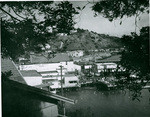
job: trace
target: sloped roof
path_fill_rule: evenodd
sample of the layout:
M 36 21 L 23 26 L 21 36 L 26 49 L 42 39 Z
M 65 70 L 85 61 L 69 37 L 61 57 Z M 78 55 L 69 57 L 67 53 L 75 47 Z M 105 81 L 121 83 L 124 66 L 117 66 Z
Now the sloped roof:
M 121 55 L 115 55 L 101 60 L 98 60 L 97 63 L 101 63 L 102 61 L 102 63 L 107 62 L 119 62 L 121 59 Z
M 53 58 L 48 59 L 48 54 L 42 55 L 31 55 L 32 59 L 31 57 L 32 60 L 31 63 L 51 63 L 49 62 L 55 63 L 69 61 L 71 61 L 71 58 L 66 54 L 68 53 L 58 53 L 56 54 L 55 54 Z
M 1 72 L 6 72 L 11 71 L 13 75 L 9 77 L 11 78 L 10 79 L 21 83 L 26 84 L 25 80 L 23 78 L 17 69 L 13 61 L 7 58 L 3 59 L 2 57 L 1 62 Z
M 35 70 L 30 70 L 28 71 L 20 71 L 23 76 L 27 77 L 31 77 L 42 76 Z

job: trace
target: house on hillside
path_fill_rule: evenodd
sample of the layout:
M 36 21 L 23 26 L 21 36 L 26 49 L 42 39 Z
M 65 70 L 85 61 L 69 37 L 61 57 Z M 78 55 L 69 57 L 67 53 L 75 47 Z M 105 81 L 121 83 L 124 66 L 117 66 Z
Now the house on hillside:
M 71 51 L 67 51 L 67 54 L 72 57 L 82 57 L 84 55 L 84 51 L 82 50 L 75 50 Z
M 66 52 L 69 56 L 74 57 L 82 57 L 84 54 L 84 49 L 85 49 L 82 45 L 81 47 L 82 44 L 81 43 L 73 42 L 69 44 L 66 49 Z

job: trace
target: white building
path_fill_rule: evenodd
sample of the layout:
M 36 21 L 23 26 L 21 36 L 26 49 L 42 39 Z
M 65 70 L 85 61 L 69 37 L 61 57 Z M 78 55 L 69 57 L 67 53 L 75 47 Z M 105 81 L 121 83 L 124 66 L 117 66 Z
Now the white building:
M 54 57 L 50 59 L 49 60 L 46 56 L 40 55 L 31 55 L 30 60 L 31 58 L 31 63 L 29 64 L 24 64 L 19 66 L 19 69 L 22 70 L 36 70 L 38 72 L 53 71 L 58 71 L 58 73 L 60 73 L 60 69 L 59 71 L 60 65 L 62 65 L 64 69 L 63 68 L 63 72 L 72 72 L 76 70 L 81 71 L 81 67 L 78 65 L 74 64 L 73 60 L 65 53 L 59 53 L 55 55 L 54 56 Z
M 84 55 L 84 51 L 82 50 L 76 50 L 72 51 L 67 51 L 67 54 L 72 57 L 82 57 Z
M 101 72 L 105 70 L 113 72 L 117 69 L 118 65 L 119 60 L 120 62 L 120 57 L 122 56 L 119 55 L 116 55 L 112 56 L 108 58 L 100 60 L 96 62 L 98 72 Z
M 64 76 L 63 74 L 62 80 L 62 84 L 63 88 L 79 87 L 80 87 L 79 80 L 78 76 L 77 76 L 73 74 L 65 74 Z M 58 80 L 53 81 L 51 86 L 49 87 L 53 89 L 61 88 L 61 77 L 59 76 Z
M 55 80 L 59 80 L 57 79 L 60 78 L 61 72 L 60 66 L 62 65 L 63 66 L 62 71 L 62 75 L 64 75 L 68 72 L 72 72 L 79 71 L 80 73 L 81 69 L 81 66 L 74 64 L 74 62 L 70 59 L 68 55 L 64 53 L 59 53 L 55 55 L 54 58 L 48 59 L 44 56 L 40 55 L 31 55 L 30 60 L 31 58 L 31 63 L 27 64 L 23 64 L 19 66 L 19 69 L 24 71 L 35 70 L 39 73 L 41 74 L 43 83 L 46 83 L 51 82 Z
M 73 74 L 67 74 L 65 75 L 64 76 L 64 83 L 63 87 L 79 87 L 80 85 L 79 84 L 79 80 L 78 76 L 77 76 Z
M 107 70 L 111 70 L 113 73 L 114 71 L 117 67 L 117 64 L 115 63 L 96 63 L 98 71 L 99 72 L 104 71 L 106 69 Z
M 24 79 L 28 85 L 33 86 L 39 85 L 42 84 L 42 76 L 38 73 L 36 72 L 38 71 L 32 70 L 28 71 L 20 71 Z

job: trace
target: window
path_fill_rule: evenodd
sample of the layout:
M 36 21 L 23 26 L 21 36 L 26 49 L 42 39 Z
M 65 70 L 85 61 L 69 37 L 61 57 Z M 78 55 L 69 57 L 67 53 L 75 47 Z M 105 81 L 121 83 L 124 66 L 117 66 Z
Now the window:
M 77 83 L 77 81 L 69 81 L 69 83 Z

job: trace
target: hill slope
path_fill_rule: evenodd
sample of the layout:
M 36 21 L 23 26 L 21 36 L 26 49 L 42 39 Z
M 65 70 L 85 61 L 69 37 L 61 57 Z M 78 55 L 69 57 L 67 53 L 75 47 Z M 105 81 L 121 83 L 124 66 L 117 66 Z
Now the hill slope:
M 58 36 L 56 39 L 56 40 L 51 41 L 51 44 L 55 45 L 55 48 L 60 49 L 63 51 L 78 50 L 80 50 L 81 49 L 86 51 L 87 50 L 104 49 L 111 48 L 118 48 L 122 47 L 122 44 L 120 38 L 106 35 L 104 34 L 100 34 L 93 32 L 89 32 L 91 31 L 81 29 L 77 29 L 77 32 L 73 33 L 70 35 L 62 36 Z M 55 43 L 60 43 L 58 44 Z

